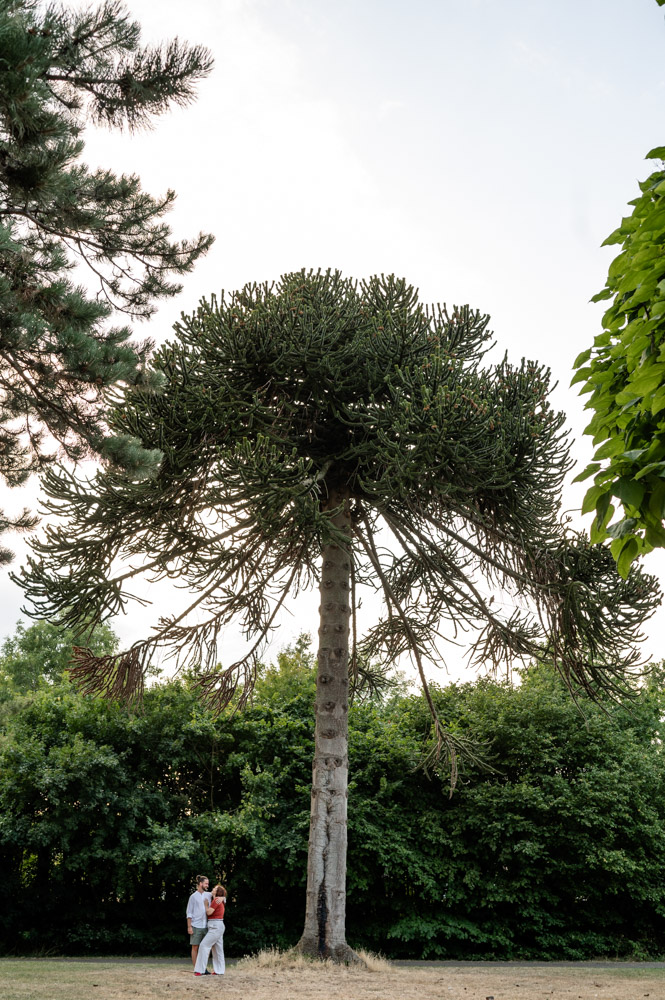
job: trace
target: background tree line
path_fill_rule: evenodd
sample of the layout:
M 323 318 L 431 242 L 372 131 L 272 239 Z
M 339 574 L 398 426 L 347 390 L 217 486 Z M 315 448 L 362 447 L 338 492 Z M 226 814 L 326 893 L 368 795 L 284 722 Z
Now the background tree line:
M 431 736 L 431 717 L 421 695 L 399 688 L 352 705 L 349 723 L 350 781 L 348 941 L 395 957 L 576 959 L 605 955 L 659 956 L 665 952 L 665 793 L 660 736 L 664 697 L 659 673 L 631 704 L 582 704 L 582 715 L 552 670 L 543 664 L 525 672 L 519 687 L 486 680 L 434 689 L 437 711 L 451 728 L 470 739 L 487 742 L 484 754 L 492 771 L 466 760 L 452 799 L 447 775 L 419 767 Z M 141 711 L 77 693 L 58 673 L 54 648 L 67 655 L 67 637 L 42 624 L 21 630 L 5 644 L 1 658 L 0 857 L 5 887 L 0 936 L 4 953 L 48 949 L 72 954 L 117 952 L 174 954 L 185 950 L 184 907 L 192 876 L 200 869 L 229 883 L 228 951 L 233 954 L 296 943 L 302 928 L 312 754 L 311 709 L 315 685 L 313 659 L 304 640 L 280 655 L 278 663 L 262 672 L 251 708 L 216 718 L 199 703 L 193 674 L 179 682 L 158 682 L 147 690 Z M 45 651 L 51 650 L 45 674 L 36 668 Z M 100 651 L 113 642 L 107 631 L 98 636 Z

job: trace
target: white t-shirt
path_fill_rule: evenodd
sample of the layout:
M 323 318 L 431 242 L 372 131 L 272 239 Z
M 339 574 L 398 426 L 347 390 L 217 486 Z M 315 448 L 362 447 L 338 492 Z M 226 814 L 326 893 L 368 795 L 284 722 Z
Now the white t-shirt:
M 193 927 L 204 928 L 207 926 L 207 920 L 206 907 L 209 906 L 212 895 L 210 892 L 199 892 L 197 889 L 190 897 L 188 902 L 186 914 L 187 919 L 191 919 Z

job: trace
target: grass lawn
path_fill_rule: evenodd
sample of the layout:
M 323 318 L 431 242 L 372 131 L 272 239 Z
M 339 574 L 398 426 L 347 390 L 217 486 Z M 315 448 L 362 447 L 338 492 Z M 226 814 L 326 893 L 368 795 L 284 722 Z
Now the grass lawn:
M 212 1000 L 223 997 L 227 1000 L 411 1000 L 542 1000 L 546 997 L 557 1000 L 665 1000 L 665 968 L 627 967 L 620 964 L 603 967 L 518 964 L 511 966 L 478 966 L 396 967 L 381 961 L 369 969 L 343 968 L 280 959 L 245 960 L 228 968 L 225 977 L 194 977 L 188 961 L 154 961 L 134 960 L 0 959 L 0 997 L 4 1000 L 142 1000 L 155 997 Z

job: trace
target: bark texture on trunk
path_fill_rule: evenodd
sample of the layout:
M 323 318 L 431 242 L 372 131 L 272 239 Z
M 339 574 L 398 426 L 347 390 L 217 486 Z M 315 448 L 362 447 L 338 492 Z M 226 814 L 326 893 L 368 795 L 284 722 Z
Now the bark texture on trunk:
M 321 600 L 317 680 L 315 744 L 312 786 L 305 927 L 297 948 L 303 953 L 340 962 L 358 962 L 358 956 L 345 942 L 347 820 L 348 768 L 348 676 L 351 554 L 349 549 L 331 545 L 323 549 L 320 591 Z M 349 515 L 346 502 L 343 511 L 335 517 L 335 523 L 350 537 Z M 345 497 L 331 495 L 329 507 L 337 507 Z

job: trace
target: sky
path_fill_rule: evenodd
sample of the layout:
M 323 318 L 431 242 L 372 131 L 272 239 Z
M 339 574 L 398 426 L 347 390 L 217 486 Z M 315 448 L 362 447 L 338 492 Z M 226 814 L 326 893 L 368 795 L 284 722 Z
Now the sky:
M 665 141 L 665 19 L 655 0 L 289 0 L 129 0 L 127 6 L 142 26 L 146 43 L 178 37 L 211 48 L 216 68 L 199 86 L 197 103 L 156 119 L 152 131 L 134 135 L 90 129 L 84 159 L 91 165 L 140 174 L 144 187 L 154 195 L 173 187 L 179 197 L 169 220 L 177 237 L 212 231 L 217 243 L 184 283 L 182 294 L 135 331 L 163 342 L 181 312 L 192 311 L 201 297 L 301 268 L 336 268 L 357 279 L 381 272 L 398 274 L 420 289 L 422 300 L 466 304 L 490 315 L 498 352 L 517 362 L 525 356 L 548 364 L 558 385 L 552 400 L 567 414 L 579 470 L 591 456 L 591 442 L 581 434 L 589 418 L 575 389 L 569 389 L 572 362 L 600 330 L 601 307 L 588 301 L 601 288 L 616 248 L 601 248 L 650 170 L 645 153 Z M 0 582 L 0 636 L 12 634 L 24 598 L 5 573 Z M 317 600 L 291 608 L 274 640 L 276 648 L 311 628 Z M 145 634 L 146 611 L 138 608 L 113 623 L 124 644 Z M 650 621 L 644 654 L 665 657 L 665 609 Z M 171 588 L 145 585 L 140 595 L 152 599 L 156 618 L 173 599 Z M 15 509 L 33 501 L 35 489 L 11 492 L 6 507 Z M 665 556 L 654 552 L 645 565 L 665 583 Z M 579 508 L 585 488 L 568 486 L 564 507 Z M 449 660 L 450 676 L 466 676 L 457 652 Z M 17 564 L 26 549 L 16 541 Z

